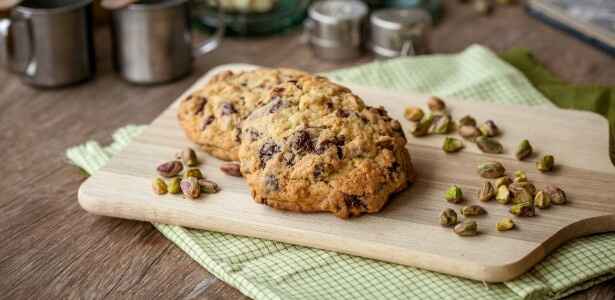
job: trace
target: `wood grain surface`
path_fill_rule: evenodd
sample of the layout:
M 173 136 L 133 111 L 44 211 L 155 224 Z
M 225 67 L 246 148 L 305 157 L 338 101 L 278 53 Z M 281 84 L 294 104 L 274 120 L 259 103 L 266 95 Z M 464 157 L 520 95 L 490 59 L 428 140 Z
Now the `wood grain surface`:
M 67 164 L 63 156 L 64 149 L 90 139 L 109 142 L 111 133 L 117 128 L 129 123 L 144 124 L 150 122 L 194 81 L 213 66 L 234 61 L 272 66 L 288 66 L 319 72 L 370 61 L 370 56 L 342 63 L 324 62 L 317 59 L 301 44 L 298 32 L 262 39 L 226 39 L 221 48 L 205 58 L 196 61 L 193 75 L 167 85 L 151 87 L 134 86 L 122 81 L 112 70 L 108 28 L 102 28 L 96 31 L 97 75 L 95 80 L 82 85 L 56 90 L 38 90 L 24 84 L 14 75 L 0 71 L 0 153 L 4 175 L 0 183 L 0 288 L 3 292 L 0 298 L 27 299 L 46 297 L 86 298 L 91 299 L 108 297 L 210 299 L 237 299 L 243 297 L 238 291 L 215 278 L 157 232 L 150 224 L 95 216 L 84 212 L 77 203 L 77 189 L 85 177 L 75 168 Z M 525 15 L 521 7 L 499 7 L 491 17 L 480 17 L 467 5 L 460 5 L 456 0 L 445 0 L 446 15 L 431 37 L 432 51 L 440 53 L 454 53 L 473 43 L 480 43 L 499 51 L 514 47 L 529 47 L 547 67 L 566 80 L 581 84 L 615 84 L 615 72 L 613 58 L 575 39 Z M 573 295 L 569 299 L 611 299 L 615 297 L 615 279 L 593 288 Z
M 201 168 L 209 179 L 219 184 L 221 192 L 205 196 L 199 201 L 189 200 L 180 195 L 157 196 L 152 193 L 151 182 L 156 176 L 155 168 L 186 146 L 197 147 L 186 138 L 176 119 L 179 103 L 190 91 L 203 86 L 214 74 L 228 70 L 239 71 L 253 69 L 254 65 L 221 65 L 209 72 L 166 110 L 137 138 L 80 187 L 78 200 L 84 209 L 99 215 L 178 225 L 293 243 L 408 265 L 487 282 L 499 282 L 513 279 L 523 273 L 564 242 L 577 236 L 615 230 L 615 186 L 615 169 L 610 164 L 608 152 L 608 125 L 605 119 L 594 113 L 546 108 L 536 108 L 456 101 L 446 97 L 448 111 L 456 118 L 470 114 L 479 120 L 494 119 L 504 134 L 499 139 L 506 148 L 502 155 L 483 154 L 476 146 L 466 143 L 467 147 L 458 154 L 445 154 L 441 149 L 443 137 L 439 134 L 421 138 L 409 138 L 408 148 L 419 179 L 405 191 L 394 197 L 382 212 L 349 220 L 341 220 L 330 214 L 305 214 L 284 212 L 254 203 L 245 182 L 239 178 L 227 176 L 217 168 L 223 162 L 203 153 L 198 153 L 204 163 Z M 501 233 L 495 230 L 495 225 L 503 216 L 509 216 L 508 207 L 493 202 L 480 204 L 475 196 L 482 182 L 476 171 L 478 163 L 491 160 L 501 161 L 508 169 L 509 176 L 516 170 L 524 170 L 539 190 L 547 184 L 556 184 L 565 190 L 569 201 L 567 205 L 539 211 L 536 218 L 516 218 L 517 230 Z M 407 129 L 410 124 L 401 116 L 407 105 L 424 106 L 428 96 L 409 93 L 397 94 L 390 91 L 346 85 L 370 106 L 381 105 Z M 471 203 L 483 205 L 490 213 L 477 219 L 481 234 L 474 238 L 460 238 L 438 223 L 440 211 L 449 206 L 456 210 Z M 535 154 L 522 162 L 517 161 L 512 154 L 518 142 L 525 138 L 533 142 Z M 535 160 L 546 153 L 554 154 L 558 166 L 554 172 L 542 174 L 535 169 Z M 448 187 L 455 184 L 461 186 L 466 198 L 462 205 L 447 204 L 442 198 Z M 559 128 L 558 135 L 551 134 L 554 126 Z M 568 143 L 574 138 L 577 142 L 573 146 Z

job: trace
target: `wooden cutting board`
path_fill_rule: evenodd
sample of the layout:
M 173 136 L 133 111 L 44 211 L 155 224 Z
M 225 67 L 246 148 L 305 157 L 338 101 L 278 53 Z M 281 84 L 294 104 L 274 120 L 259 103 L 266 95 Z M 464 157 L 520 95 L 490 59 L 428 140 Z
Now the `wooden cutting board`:
M 481 153 L 474 144 L 466 143 L 466 148 L 458 154 L 446 154 L 440 151 L 443 135 L 415 138 L 408 134 L 409 150 L 419 176 L 414 185 L 392 199 L 382 212 L 347 220 L 339 219 L 329 214 L 303 214 L 276 210 L 254 203 L 243 179 L 224 175 L 218 168 L 221 162 L 200 152 L 205 163 L 201 167 L 208 178 L 220 184 L 222 191 L 193 201 L 178 195 L 154 196 L 150 184 L 156 176 L 155 168 L 159 163 L 172 159 L 177 151 L 186 146 L 194 146 L 187 140 L 176 119 L 178 100 L 159 116 L 146 130 L 96 174 L 83 183 L 79 191 L 79 202 L 84 209 L 94 214 L 138 220 L 172 224 L 274 240 L 330 250 L 392 262 L 489 282 L 506 281 L 519 276 L 564 242 L 579 236 L 615 230 L 615 169 L 608 158 L 608 128 L 606 120 L 596 114 L 577 111 L 464 102 L 445 98 L 455 119 L 469 113 L 479 120 L 494 119 L 503 131 L 500 141 L 505 145 L 505 155 L 489 155 Z M 464 204 L 479 203 L 475 196 L 482 181 L 475 170 L 479 163 L 489 159 L 501 161 L 511 175 L 516 170 L 524 170 L 539 189 L 548 183 L 557 184 L 565 190 L 569 199 L 569 204 L 538 211 L 538 216 L 531 218 L 515 218 L 519 229 L 507 232 L 496 232 L 495 225 L 500 218 L 509 216 L 508 207 L 495 202 L 485 203 L 488 215 L 476 218 L 481 234 L 474 237 L 459 237 L 450 230 L 439 225 L 439 214 L 446 206 L 458 209 L 461 205 L 447 204 L 443 198 L 444 191 L 452 184 L 460 185 L 467 197 Z M 426 95 L 403 94 L 359 86 L 349 86 L 370 105 L 383 105 L 408 130 L 410 124 L 401 116 L 406 105 L 424 106 Z M 513 159 L 512 151 L 523 137 L 530 140 L 538 154 L 523 162 Z M 551 153 L 556 157 L 557 169 L 554 173 L 542 174 L 536 171 L 534 164 L 539 154 Z M 240 70 L 254 67 L 245 65 L 226 65 L 212 70 L 192 87 L 202 86 L 214 73 L 227 69 Z

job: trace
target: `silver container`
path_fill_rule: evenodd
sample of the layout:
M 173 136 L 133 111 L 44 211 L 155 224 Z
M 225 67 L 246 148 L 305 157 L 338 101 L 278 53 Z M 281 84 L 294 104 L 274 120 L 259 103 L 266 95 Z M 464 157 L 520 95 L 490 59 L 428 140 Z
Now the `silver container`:
M 114 54 L 114 60 L 116 69 L 125 80 L 139 84 L 152 84 L 168 82 L 186 75 L 191 71 L 194 58 L 206 54 L 218 47 L 221 41 L 224 30 L 222 10 L 219 10 L 218 29 L 211 38 L 193 48 L 190 21 L 190 5 L 188 0 L 142 0 L 137 3 L 112 11 L 112 30 Z
M 424 54 L 428 53 L 428 37 L 432 22 L 431 16 L 425 10 L 419 9 L 384 9 L 376 11 L 370 16 L 370 30 L 368 48 L 379 57 L 386 58 Z
M 36 86 L 49 87 L 57 87 L 75 83 L 92 78 L 95 73 L 95 60 L 92 27 L 92 0 L 25 0 L 13 9 L 9 19 L 0 19 L 0 47 L 2 63 L 12 71 L 20 76 L 28 83 Z
M 362 1 L 354 0 L 329 0 L 315 2 L 308 10 L 308 19 L 305 24 L 305 29 L 308 42 L 317 57 L 332 60 L 341 60 L 354 58 L 360 56 L 363 40 L 363 24 L 368 12 L 368 8 Z

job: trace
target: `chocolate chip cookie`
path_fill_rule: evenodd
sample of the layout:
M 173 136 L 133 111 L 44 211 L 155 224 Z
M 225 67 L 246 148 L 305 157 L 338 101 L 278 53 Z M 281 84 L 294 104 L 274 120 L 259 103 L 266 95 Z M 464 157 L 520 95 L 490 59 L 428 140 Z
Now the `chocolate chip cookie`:
M 409 153 L 405 147 L 407 142 L 399 122 L 390 118 L 384 109 L 366 106 L 361 99 L 354 95 L 347 89 L 321 77 L 304 76 L 294 80 L 283 83 L 272 89 L 265 104 L 254 110 L 243 122 L 239 152 L 242 173 L 249 184 L 254 201 L 280 209 L 303 212 L 329 211 L 342 219 L 366 213 L 379 212 L 391 195 L 404 189 L 415 177 Z
M 194 92 L 181 102 L 178 113 L 179 121 L 189 139 L 198 144 L 205 151 L 222 160 L 238 160 L 239 137 L 241 132 L 240 123 L 257 105 L 265 104 L 269 98 L 263 97 L 268 94 L 272 87 L 287 81 L 292 81 L 301 76 L 308 76 L 308 74 L 300 71 L 289 69 L 259 69 L 251 71 L 239 72 L 226 71 L 213 77 L 205 86 Z

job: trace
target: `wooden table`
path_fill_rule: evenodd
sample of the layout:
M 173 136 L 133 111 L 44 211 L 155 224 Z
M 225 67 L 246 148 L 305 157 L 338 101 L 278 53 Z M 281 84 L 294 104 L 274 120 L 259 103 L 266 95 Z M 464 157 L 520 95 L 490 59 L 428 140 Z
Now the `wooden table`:
M 96 32 L 98 71 L 96 79 L 85 84 L 56 90 L 40 90 L 24 85 L 16 76 L 0 71 L 0 154 L 4 178 L 0 183 L 0 298 L 101 298 L 105 297 L 234 299 L 243 297 L 238 291 L 211 275 L 154 229 L 150 224 L 95 216 L 85 213 L 77 204 L 76 193 L 85 176 L 67 162 L 63 155 L 66 148 L 93 139 L 106 143 L 115 129 L 129 123 L 146 124 L 154 118 L 197 78 L 213 66 L 233 62 L 243 62 L 271 66 L 288 66 L 314 71 L 324 71 L 370 61 L 370 56 L 344 63 L 322 62 L 315 58 L 301 43 L 298 32 L 264 39 L 227 39 L 220 50 L 196 63 L 194 73 L 188 77 L 170 84 L 152 87 L 134 86 L 124 82 L 112 71 L 108 31 L 103 28 Z M 550 69 L 563 78 L 572 82 L 615 85 L 615 66 L 613 58 L 539 22 L 526 16 L 520 7 L 499 7 L 494 15 L 488 18 L 477 16 L 469 6 L 461 6 L 455 1 L 447 1 L 447 16 L 432 34 L 432 49 L 439 53 L 458 52 L 474 42 L 484 44 L 497 51 L 516 46 L 531 48 Z M 615 279 L 589 290 L 573 295 L 571 299 L 603 299 L 615 297 Z

